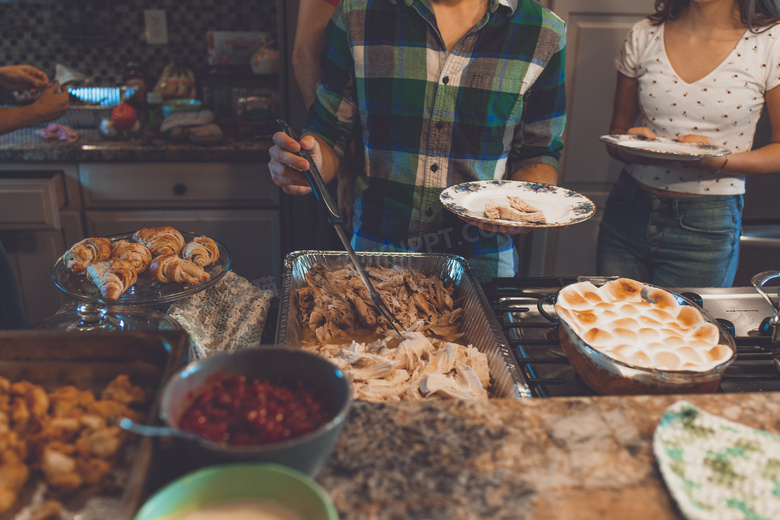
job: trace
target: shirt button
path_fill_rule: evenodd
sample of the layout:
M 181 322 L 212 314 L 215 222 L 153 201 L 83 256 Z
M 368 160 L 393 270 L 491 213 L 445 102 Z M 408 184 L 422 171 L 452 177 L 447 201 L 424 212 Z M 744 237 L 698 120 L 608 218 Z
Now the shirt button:
M 649 228 L 649 230 L 652 234 L 653 233 L 657 232 L 657 226 L 653 225 L 652 224 Z
M 436 172 L 438 170 L 438 166 L 437 164 L 433 164 L 430 168 L 430 169 L 432 172 Z
M 425 212 L 426 216 L 431 217 L 433 214 L 433 210 L 432 208 L 428 208 Z
M 437 122 L 435 126 L 437 130 L 441 130 L 442 129 L 444 125 L 443 122 Z
M 445 85 L 447 85 L 449 82 L 449 77 L 447 76 L 442 79 L 442 80 Z

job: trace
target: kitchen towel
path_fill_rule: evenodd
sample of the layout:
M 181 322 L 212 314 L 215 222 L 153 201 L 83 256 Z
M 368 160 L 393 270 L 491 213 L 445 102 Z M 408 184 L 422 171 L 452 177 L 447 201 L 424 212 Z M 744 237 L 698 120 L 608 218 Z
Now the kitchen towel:
M 780 518 L 780 436 L 760 429 L 755 429 L 709 414 L 687 401 L 679 401 L 667 409 L 661 418 L 654 434 L 653 449 L 667 487 L 685 517 L 690 520 L 729 520 L 733 519 L 768 520 Z
M 192 347 L 191 358 L 204 358 L 215 352 L 230 351 L 253 346 L 259 347 L 273 291 L 259 288 L 245 278 L 230 271 L 215 285 L 184 300 L 172 304 L 168 311 L 169 316 L 177 320 L 189 334 Z

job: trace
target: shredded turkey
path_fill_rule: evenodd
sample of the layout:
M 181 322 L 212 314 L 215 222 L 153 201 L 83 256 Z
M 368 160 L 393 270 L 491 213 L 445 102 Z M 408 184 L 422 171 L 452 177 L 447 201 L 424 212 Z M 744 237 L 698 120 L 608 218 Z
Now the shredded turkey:
M 305 285 L 297 290 L 297 301 L 299 313 L 304 329 L 308 329 L 313 337 L 308 343 L 348 343 L 357 338 L 372 341 L 382 337 L 392 329 L 383 317 L 379 316 L 364 284 L 352 267 L 332 269 L 322 264 L 314 264 L 305 275 Z M 368 267 L 366 271 L 375 288 L 391 312 L 406 329 L 415 324 L 418 331 L 450 342 L 462 336 L 461 320 L 464 310 L 457 305 L 453 297 L 454 289 L 443 284 L 441 280 L 408 269 L 398 268 Z
M 328 358 L 348 375 L 352 384 L 353 398 L 368 401 L 415 400 L 426 398 L 488 399 L 487 389 L 490 382 L 487 356 L 473 347 L 445 341 L 435 338 L 430 339 L 418 331 L 406 331 L 399 345 L 395 346 L 392 336 L 370 343 L 353 342 L 348 345 L 320 345 L 303 347 L 307 350 Z
M 453 287 L 446 287 L 440 279 L 402 268 L 367 267 L 366 271 L 380 296 L 406 330 L 400 339 L 384 319 L 378 315 L 362 281 L 351 267 L 334 269 L 315 263 L 305 275 L 306 284 L 296 292 L 301 324 L 310 336 L 304 342 L 304 348 L 329 359 L 348 375 L 352 383 L 353 398 L 367 401 L 414 400 L 429 398 L 485 399 L 490 380 L 487 356 L 471 346 L 465 346 L 454 342 L 463 336 L 463 309 L 455 298 Z

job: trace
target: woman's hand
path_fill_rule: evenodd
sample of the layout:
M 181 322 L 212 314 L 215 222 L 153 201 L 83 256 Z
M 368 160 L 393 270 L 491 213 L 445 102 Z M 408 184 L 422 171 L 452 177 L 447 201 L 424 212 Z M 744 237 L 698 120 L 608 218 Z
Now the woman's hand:
M 309 169 L 309 164 L 307 160 L 294 154 L 302 150 L 308 151 L 318 169 L 322 168 L 322 155 L 319 143 L 312 135 L 306 135 L 298 142 L 293 139 L 283 132 L 278 132 L 273 135 L 274 146 L 269 149 L 271 159 L 268 164 L 273 182 L 279 186 L 286 193 L 292 195 L 305 195 L 312 191 L 309 183 L 306 177 L 302 172 Z
M 20 90 L 27 89 L 33 91 L 37 91 L 45 87 L 49 82 L 48 76 L 42 71 L 29 65 L 12 65 L 0 67 L 0 86 L 10 90 Z
M 712 143 L 709 137 L 693 134 L 686 134 L 688 135 L 679 136 L 677 140 L 682 143 L 690 143 L 711 145 Z
M 644 137 L 648 139 L 656 139 L 656 134 L 646 127 L 634 127 L 629 129 L 627 132 L 628 135 L 635 135 Z
M 69 94 L 66 89 L 59 93 L 59 83 L 56 81 L 44 89 L 33 104 L 32 107 L 35 111 L 41 123 L 54 120 L 65 114 L 69 108 Z

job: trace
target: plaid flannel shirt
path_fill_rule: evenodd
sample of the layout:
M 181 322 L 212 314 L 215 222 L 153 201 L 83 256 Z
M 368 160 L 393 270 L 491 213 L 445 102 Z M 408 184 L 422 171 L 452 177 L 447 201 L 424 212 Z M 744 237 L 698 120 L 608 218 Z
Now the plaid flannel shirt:
M 415 251 L 456 253 L 468 259 L 481 280 L 515 275 L 517 263 L 512 238 L 506 235 L 486 232 L 468 225 L 444 209 L 437 198 L 445 187 L 468 181 L 510 178 L 519 167 L 541 163 L 557 167 L 565 118 L 565 25 L 558 17 L 531 0 L 489 0 L 487 14 L 447 52 L 429 0 L 342 0 L 327 27 L 322 62 L 324 74 L 303 131 L 318 134 L 341 155 L 354 136 L 364 152 L 364 169 L 356 174 L 352 245 L 359 250 Z

